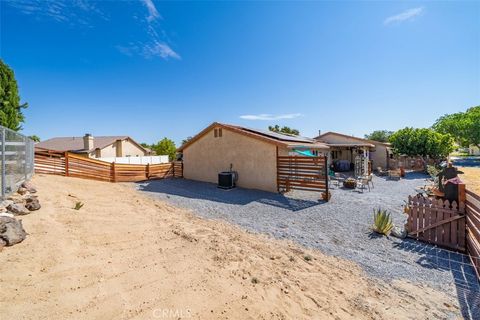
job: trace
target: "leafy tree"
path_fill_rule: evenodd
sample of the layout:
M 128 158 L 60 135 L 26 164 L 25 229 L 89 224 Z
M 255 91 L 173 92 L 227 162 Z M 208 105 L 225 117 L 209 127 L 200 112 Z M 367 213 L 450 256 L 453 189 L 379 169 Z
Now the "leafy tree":
M 437 120 L 432 127 L 438 132 L 446 134 L 451 134 L 460 145 L 466 147 L 472 144 L 475 145 L 480 145 L 480 106 L 476 106 L 468 109 L 466 112 L 462 112 L 444 115 Z
M 39 137 L 36 135 L 32 135 L 28 137 L 35 142 L 40 142 L 40 137 Z
M 151 147 L 152 146 L 144 142 L 143 142 L 139 144 L 141 145 L 141 146 L 145 148 L 149 148 L 150 150 Z
M 288 134 L 293 135 L 298 135 L 300 134 L 299 130 L 290 128 L 290 127 L 285 126 L 281 127 L 278 125 L 274 125 L 276 126 L 270 126 L 268 127 L 269 131 L 280 133 Z
M 449 134 L 443 134 L 435 131 L 429 128 L 422 128 L 420 129 L 408 127 L 397 131 L 390 136 L 390 141 L 395 152 L 399 154 L 404 154 L 410 156 L 419 156 L 435 158 L 445 157 L 454 150 L 454 138 Z
M 365 135 L 365 138 L 371 140 L 381 142 L 387 142 L 389 141 L 389 137 L 393 134 L 393 131 L 383 130 L 376 130 L 369 134 Z
M 169 156 L 169 160 L 171 161 L 175 160 L 176 154 L 176 147 L 174 141 L 165 137 L 157 143 L 152 145 L 151 149 L 155 151 L 157 155 L 167 155 Z
M 21 130 L 21 125 L 24 121 L 24 116 L 21 110 L 28 107 L 28 103 L 20 104 L 20 98 L 18 93 L 18 89 L 13 70 L 0 59 L 0 125 L 1 125 L 16 131 Z
M 181 144 L 183 145 L 189 142 L 193 137 L 192 136 L 188 136 L 187 138 L 182 140 Z

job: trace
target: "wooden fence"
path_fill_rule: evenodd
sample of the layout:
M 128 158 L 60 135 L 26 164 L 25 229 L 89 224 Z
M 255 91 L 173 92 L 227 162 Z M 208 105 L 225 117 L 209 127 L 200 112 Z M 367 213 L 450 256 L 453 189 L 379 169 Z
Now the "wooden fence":
M 287 156 L 277 156 L 277 182 L 278 190 L 287 192 L 293 189 L 311 191 L 328 192 L 328 180 L 326 158 L 324 157 Z
M 407 222 L 407 231 L 409 236 L 419 240 L 434 244 L 443 247 L 464 252 L 466 251 L 466 235 L 465 204 L 461 201 L 459 205 L 455 201 L 451 203 L 447 200 L 441 200 L 431 199 L 420 196 L 409 196 L 408 200 L 409 210 L 409 216 Z
M 467 224 L 467 240 L 466 238 L 467 246 L 467 251 L 476 270 L 478 278 L 480 279 L 480 196 L 468 190 L 466 192 L 466 208 L 467 216 L 466 214 Z
M 182 162 L 174 162 L 159 164 L 136 165 L 111 163 L 80 156 L 75 154 L 43 150 L 37 150 L 35 153 L 35 172 L 38 173 L 52 174 L 89 179 L 111 182 L 134 182 L 152 179 L 160 179 L 172 177 L 183 177 L 183 166 Z

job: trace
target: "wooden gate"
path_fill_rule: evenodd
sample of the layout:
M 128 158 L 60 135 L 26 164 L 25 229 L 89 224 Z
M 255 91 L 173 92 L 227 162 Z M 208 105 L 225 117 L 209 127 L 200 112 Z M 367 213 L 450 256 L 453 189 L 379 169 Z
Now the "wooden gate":
M 328 193 L 328 180 L 326 158 L 322 156 L 317 157 L 297 156 L 277 156 L 277 187 L 279 192 L 287 192 L 293 189 L 300 190 L 324 192 Z
M 407 225 L 408 236 L 413 238 L 443 247 L 464 252 L 466 251 L 466 232 L 465 205 L 462 201 L 458 206 L 455 201 L 451 203 L 447 200 L 445 201 L 425 198 L 420 196 L 409 196 L 408 201 L 409 209 Z

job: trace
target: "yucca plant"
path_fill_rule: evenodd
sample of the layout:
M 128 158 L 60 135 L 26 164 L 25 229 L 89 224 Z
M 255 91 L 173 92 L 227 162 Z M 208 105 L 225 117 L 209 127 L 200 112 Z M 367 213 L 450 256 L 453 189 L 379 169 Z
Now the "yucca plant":
M 375 210 L 374 211 L 374 218 L 373 231 L 377 232 L 377 233 L 386 235 L 387 236 L 389 235 L 394 226 L 392 222 L 392 220 L 389 213 L 385 210 L 379 209 Z
M 84 206 L 84 203 L 80 202 L 76 202 L 74 208 L 72 209 L 79 210 Z

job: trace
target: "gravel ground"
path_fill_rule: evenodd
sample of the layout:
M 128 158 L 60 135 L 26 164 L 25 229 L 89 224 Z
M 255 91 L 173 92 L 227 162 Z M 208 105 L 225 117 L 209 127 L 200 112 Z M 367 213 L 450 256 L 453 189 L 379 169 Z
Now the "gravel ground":
M 192 181 L 183 179 L 165 180 L 155 180 L 138 184 L 139 189 L 176 206 L 190 209 L 204 218 L 222 219 L 241 226 L 252 232 L 265 233 L 277 238 L 290 239 L 302 245 L 319 249 L 324 253 L 352 260 L 360 264 L 368 275 L 381 278 L 388 281 L 394 279 L 407 279 L 411 281 L 426 284 L 458 296 L 465 317 L 480 319 L 480 286 L 467 256 L 440 249 L 414 240 L 380 237 L 371 233 L 371 226 L 373 218 L 373 209 L 380 208 L 389 210 L 396 225 L 404 225 L 406 216 L 402 212 L 402 206 L 409 195 L 415 194 L 414 188 L 425 184 L 426 175 L 410 173 L 400 181 L 390 181 L 380 177 L 374 177 L 374 189 L 362 192 L 333 187 L 331 200 L 327 203 L 318 200 L 320 194 L 313 192 L 294 191 L 284 195 L 238 188 L 231 190 L 218 189 L 215 184 Z

